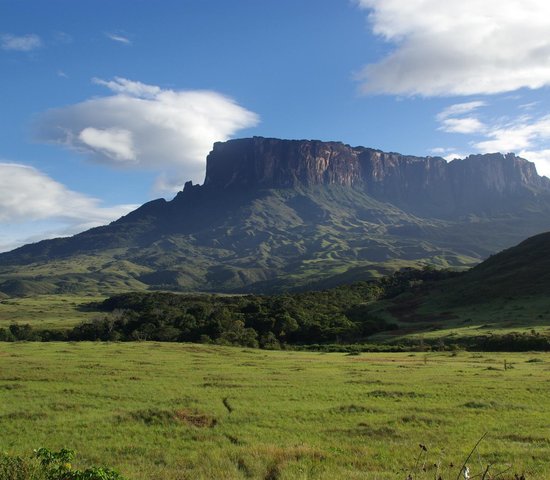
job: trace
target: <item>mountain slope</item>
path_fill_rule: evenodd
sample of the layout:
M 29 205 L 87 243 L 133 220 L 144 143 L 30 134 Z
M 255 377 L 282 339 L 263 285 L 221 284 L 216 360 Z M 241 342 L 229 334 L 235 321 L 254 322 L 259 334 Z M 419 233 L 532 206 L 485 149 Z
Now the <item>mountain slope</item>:
M 550 229 L 550 179 L 537 176 L 534 164 L 510 154 L 474 156 L 448 163 L 442 159 L 411 157 L 333 142 L 276 140 L 256 137 L 216 144 L 208 157 L 204 186 L 188 184 L 172 201 L 154 200 L 113 223 L 68 238 L 48 240 L 0 254 L 0 291 L 9 294 L 72 292 L 107 293 L 136 289 L 204 290 L 215 291 L 268 291 L 312 285 L 325 286 L 389 272 L 400 267 L 429 264 L 440 267 L 470 267 L 490 254 L 514 244 L 525 237 Z
M 485 302 L 498 298 L 518 298 L 550 294 L 550 233 L 546 232 L 527 239 L 518 245 L 494 255 L 466 273 L 463 277 L 461 282 L 455 282 L 450 289 L 455 296 L 472 303 Z
M 408 337 L 412 334 L 426 338 L 446 338 L 454 342 L 463 337 L 475 337 L 512 332 L 534 333 L 535 337 L 541 334 L 548 336 L 550 330 L 550 231 L 530 238 L 513 247 L 492 256 L 474 268 L 457 276 L 441 281 L 421 283 L 411 288 L 405 288 L 403 294 L 371 306 L 370 313 L 390 321 L 397 321 L 401 328 L 391 333 L 390 338 Z

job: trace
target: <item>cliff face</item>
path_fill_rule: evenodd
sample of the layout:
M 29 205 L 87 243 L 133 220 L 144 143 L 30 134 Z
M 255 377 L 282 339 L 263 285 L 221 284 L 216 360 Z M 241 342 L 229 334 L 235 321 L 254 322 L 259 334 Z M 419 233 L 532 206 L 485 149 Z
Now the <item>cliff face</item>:
M 539 192 L 550 192 L 550 180 L 537 174 L 534 164 L 512 154 L 473 155 L 463 160 L 455 160 L 449 163 L 439 157 L 416 157 L 384 152 L 362 147 L 354 147 L 336 142 L 270 139 L 255 137 L 216 143 L 207 160 L 207 170 L 204 185 L 207 189 L 228 189 L 283 188 L 319 185 L 341 185 L 360 189 L 377 199 L 408 206 L 414 211 L 423 210 L 443 214 L 464 211 L 483 204 L 499 202 L 506 197 L 531 196 Z
M 352 186 L 362 182 L 361 164 L 359 157 L 363 149 L 354 149 L 339 142 L 300 141 L 269 139 L 255 137 L 215 143 L 213 150 L 207 158 L 207 169 L 204 185 L 217 188 L 244 187 L 284 188 L 302 185 L 307 186 L 333 184 Z

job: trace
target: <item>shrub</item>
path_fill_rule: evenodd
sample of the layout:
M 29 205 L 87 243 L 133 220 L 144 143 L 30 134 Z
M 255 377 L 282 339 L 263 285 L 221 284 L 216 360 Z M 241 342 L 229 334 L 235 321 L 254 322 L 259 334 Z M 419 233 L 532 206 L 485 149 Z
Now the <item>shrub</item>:
M 10 455 L 6 453 L 0 453 L 0 478 L 12 480 L 126 480 L 119 473 L 111 469 L 103 467 L 91 467 L 84 470 L 74 469 L 71 464 L 75 454 L 74 450 L 62 449 L 58 451 L 51 451 L 45 448 L 36 449 L 33 456 L 29 458 Z

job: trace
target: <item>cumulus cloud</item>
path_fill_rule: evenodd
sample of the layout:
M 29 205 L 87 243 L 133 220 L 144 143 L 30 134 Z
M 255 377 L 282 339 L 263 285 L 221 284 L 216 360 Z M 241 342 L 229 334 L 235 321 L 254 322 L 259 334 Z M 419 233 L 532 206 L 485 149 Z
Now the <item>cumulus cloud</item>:
M 29 241 L 50 237 L 70 235 L 89 228 L 105 224 L 118 218 L 136 208 L 138 205 L 119 205 L 108 207 L 102 206 L 99 200 L 71 190 L 35 168 L 15 163 L 0 162 L 0 221 L 4 224 L 0 237 L 0 251 L 16 247 Z
M 358 76 L 364 93 L 434 96 L 489 94 L 512 91 L 524 87 L 536 89 L 550 84 L 550 38 L 547 33 L 550 29 L 550 4 L 545 0 L 464 0 L 453 2 L 437 0 L 357 0 L 359 6 L 369 11 L 368 18 L 374 33 L 396 47 L 390 53 L 377 63 L 368 64 Z
M 36 49 L 42 47 L 43 44 L 41 39 L 38 35 L 34 34 L 29 34 L 18 36 L 10 34 L 2 34 L 0 37 L 0 45 L 3 50 L 19 51 L 24 52 L 28 52 Z
M 205 159 L 214 142 L 227 140 L 239 130 L 257 125 L 259 119 L 257 115 L 240 106 L 232 99 L 217 92 L 205 90 L 171 90 L 121 78 L 108 81 L 93 78 L 94 83 L 108 88 L 113 94 L 92 99 L 70 106 L 48 111 L 39 116 L 35 124 L 35 135 L 39 140 L 59 144 L 86 154 L 94 161 L 120 168 L 140 168 L 160 172 L 156 185 L 166 191 L 172 192 L 181 189 L 183 181 L 190 180 L 201 183 L 204 178 Z
M 14 163 L 0 163 L 0 222 L 19 222 L 33 220 L 55 219 L 71 222 L 81 222 L 85 218 L 87 223 L 91 222 L 99 225 L 113 220 L 129 212 L 136 205 L 121 205 L 113 207 L 102 207 L 99 200 L 71 190 L 33 167 Z

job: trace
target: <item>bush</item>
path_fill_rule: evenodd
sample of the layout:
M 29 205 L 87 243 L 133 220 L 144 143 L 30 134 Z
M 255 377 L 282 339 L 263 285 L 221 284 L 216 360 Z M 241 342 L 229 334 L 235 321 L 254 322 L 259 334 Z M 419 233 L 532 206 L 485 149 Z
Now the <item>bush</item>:
M 51 451 L 45 448 L 41 448 L 34 451 L 34 456 L 27 458 L 0 453 L 0 479 L 19 480 L 126 480 L 119 473 L 111 469 L 102 467 L 91 467 L 84 470 L 74 469 L 71 464 L 75 454 L 74 450 L 62 449 L 59 451 Z

